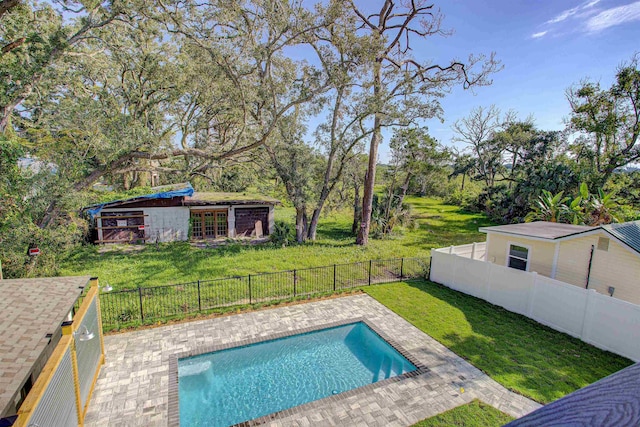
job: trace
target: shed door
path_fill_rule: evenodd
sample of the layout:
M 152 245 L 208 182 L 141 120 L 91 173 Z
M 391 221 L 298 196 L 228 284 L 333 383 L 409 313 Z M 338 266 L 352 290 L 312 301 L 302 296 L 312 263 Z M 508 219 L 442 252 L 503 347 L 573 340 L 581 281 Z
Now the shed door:
M 228 235 L 227 210 L 191 210 L 191 231 L 193 239 L 203 239 L 224 237 Z
M 255 228 L 256 221 L 261 221 L 263 233 L 266 237 L 269 233 L 268 221 L 269 207 L 262 207 L 258 208 L 235 208 L 235 218 L 236 236 L 251 236 Z

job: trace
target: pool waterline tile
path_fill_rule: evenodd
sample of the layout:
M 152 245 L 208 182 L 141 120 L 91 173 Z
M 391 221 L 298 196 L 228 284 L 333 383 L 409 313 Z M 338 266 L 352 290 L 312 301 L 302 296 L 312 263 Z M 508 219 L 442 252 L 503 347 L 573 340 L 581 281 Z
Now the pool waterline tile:
M 200 347 L 184 352 L 169 355 L 169 399 L 168 410 L 169 426 L 179 426 L 180 415 L 179 410 L 179 389 L 178 360 L 226 350 L 240 348 L 291 337 L 354 324 L 360 322 L 364 324 L 408 361 L 416 367 L 416 369 L 396 376 L 359 387 L 276 412 L 237 424 L 233 426 L 253 426 L 267 423 L 305 411 L 312 408 L 320 406 L 327 402 L 336 403 L 362 392 L 370 391 L 379 387 L 408 378 L 414 377 L 428 372 L 428 368 L 410 353 L 364 317 L 359 317 L 278 333 L 263 337 L 247 339 L 236 342 Z

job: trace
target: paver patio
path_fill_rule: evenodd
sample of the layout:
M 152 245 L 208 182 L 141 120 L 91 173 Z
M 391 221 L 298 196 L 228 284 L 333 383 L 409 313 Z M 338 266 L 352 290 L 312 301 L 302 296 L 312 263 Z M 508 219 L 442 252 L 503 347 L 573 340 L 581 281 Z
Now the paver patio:
M 369 296 L 363 294 L 242 314 L 161 327 L 105 337 L 106 362 L 101 371 L 86 418 L 86 426 L 168 426 L 169 380 L 169 355 L 215 345 L 238 342 L 355 318 L 365 318 L 429 368 L 429 372 L 413 377 L 352 393 L 345 393 L 349 397 L 334 396 L 304 405 L 280 415 L 269 423 L 273 426 L 320 426 L 324 425 L 373 426 L 406 426 L 460 405 L 477 398 L 515 417 L 520 417 L 540 407 L 538 403 L 511 392 Z

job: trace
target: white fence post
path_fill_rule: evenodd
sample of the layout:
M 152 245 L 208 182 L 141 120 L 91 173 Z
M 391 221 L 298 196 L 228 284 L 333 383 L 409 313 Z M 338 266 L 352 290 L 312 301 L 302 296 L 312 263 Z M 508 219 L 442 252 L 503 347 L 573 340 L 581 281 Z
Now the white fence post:
M 472 245 L 471 258 L 473 260 L 475 259 L 476 247 L 476 243 L 475 241 Z

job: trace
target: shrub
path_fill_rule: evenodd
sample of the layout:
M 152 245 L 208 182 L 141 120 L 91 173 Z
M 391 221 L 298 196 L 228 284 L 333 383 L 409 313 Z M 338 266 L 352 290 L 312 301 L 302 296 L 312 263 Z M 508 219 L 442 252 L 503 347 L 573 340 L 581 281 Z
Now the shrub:
M 290 224 L 286 222 L 282 221 L 276 221 L 273 233 L 270 236 L 270 241 L 276 245 L 284 247 L 288 245 L 295 240 L 292 232 L 292 228 Z

